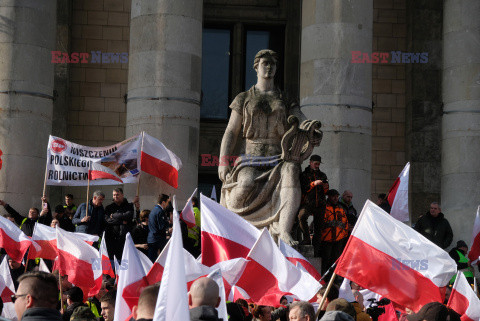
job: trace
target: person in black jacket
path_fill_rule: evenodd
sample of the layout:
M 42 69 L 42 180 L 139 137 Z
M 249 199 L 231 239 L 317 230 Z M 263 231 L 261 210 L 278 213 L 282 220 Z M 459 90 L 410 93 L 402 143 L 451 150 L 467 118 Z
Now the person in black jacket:
M 45 205 L 41 212 L 37 208 L 33 207 L 29 209 L 28 217 L 21 216 L 19 213 L 3 200 L 0 200 L 0 205 L 4 206 L 5 210 L 14 218 L 15 222 L 26 235 L 31 237 L 33 233 L 35 222 L 39 221 L 38 222 L 45 225 L 49 226 L 51 222 L 52 218 L 50 207 L 46 199 L 47 198 L 42 198 L 42 201 Z
M 65 292 L 65 294 L 67 298 L 67 307 L 63 313 L 63 320 L 66 321 L 70 321 L 70 318 L 74 312 L 77 308 L 82 306 L 86 307 L 86 306 L 83 302 L 83 290 L 78 287 L 72 287 L 71 289 Z
M 119 260 L 121 260 L 125 241 L 127 233 L 131 231 L 131 226 L 134 215 L 134 209 L 133 204 L 128 202 L 123 193 L 123 189 L 119 188 L 115 188 L 113 191 L 113 198 L 114 202 L 105 208 L 105 219 L 106 223 L 105 234 L 106 244 L 111 260 L 115 257 Z
M 315 255 L 318 256 L 317 250 L 316 248 L 320 241 L 320 232 L 326 205 L 325 194 L 329 188 L 328 180 L 326 174 L 319 170 L 321 159 L 320 155 L 312 155 L 310 158 L 310 165 L 302 173 L 300 178 L 301 182 L 302 200 L 298 216 L 300 227 L 303 233 L 303 240 L 301 244 L 310 244 L 310 235 L 307 220 L 310 215 L 313 215 L 314 219 L 314 236 L 313 241 L 314 245 Z
M 98 190 L 93 193 L 93 199 L 88 202 L 88 217 L 86 209 L 87 211 L 86 203 L 80 204 L 71 222 L 76 225 L 75 232 L 87 233 L 87 234 L 100 236 L 101 237 L 103 233 L 105 224 L 105 211 L 103 205 L 105 194 L 101 191 Z
M 441 211 L 440 203 L 434 202 L 430 204 L 430 210 L 425 215 L 421 216 L 413 228 L 435 244 L 443 249 L 449 247 L 453 239 L 453 233 L 450 225 L 447 219 L 444 218 L 444 214 Z
M 219 291 L 219 287 L 215 281 L 207 277 L 203 277 L 194 281 L 188 293 L 189 306 L 190 310 L 190 317 L 191 321 L 199 321 L 203 320 L 208 321 L 216 321 L 223 320 L 218 318 L 218 313 L 215 308 L 219 306 L 220 302 Z
M 57 205 L 55 208 L 54 215 L 53 213 L 53 218 L 58 220 L 60 228 L 70 232 L 74 232 L 75 228 L 75 227 L 72 222 L 69 218 L 65 213 L 65 209 L 63 205 Z

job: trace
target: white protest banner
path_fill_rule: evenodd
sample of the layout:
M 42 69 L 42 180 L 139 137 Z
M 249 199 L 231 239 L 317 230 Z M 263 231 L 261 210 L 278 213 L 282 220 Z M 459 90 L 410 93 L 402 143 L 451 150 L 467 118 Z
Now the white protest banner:
M 139 166 L 140 162 L 140 155 L 142 139 L 142 135 L 140 134 L 114 145 L 103 147 L 92 147 L 76 144 L 54 136 L 50 136 L 47 151 L 47 160 L 46 185 L 69 186 L 86 186 L 88 181 L 88 173 L 91 162 L 96 162 L 114 171 L 121 179 L 125 183 L 137 183 L 140 170 Z M 118 181 L 110 179 L 91 180 L 89 185 L 115 185 L 120 183 Z

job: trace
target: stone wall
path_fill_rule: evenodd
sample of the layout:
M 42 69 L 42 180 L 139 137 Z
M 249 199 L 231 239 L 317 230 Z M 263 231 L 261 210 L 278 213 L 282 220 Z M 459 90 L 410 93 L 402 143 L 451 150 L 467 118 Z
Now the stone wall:
M 373 64 L 373 81 L 372 90 L 374 106 L 373 111 L 372 134 L 372 185 L 371 189 L 372 197 L 375 201 L 378 193 L 387 193 L 396 178 L 403 168 L 406 162 L 405 125 L 406 106 L 405 101 L 405 72 L 406 68 L 405 64 L 393 64 L 390 57 L 388 63 Z M 407 51 L 406 0 L 374 0 L 373 25 L 373 52 Z
M 100 146 L 112 144 L 125 139 L 126 111 L 126 104 L 124 98 L 127 91 L 128 63 L 87 63 L 71 65 L 70 86 L 71 102 L 67 120 L 67 139 L 82 144 L 93 146 Z M 129 52 L 129 29 L 131 0 L 84 0 L 74 2 L 72 22 L 71 47 L 71 52 L 86 52 L 97 51 L 117 53 Z M 90 62 L 92 57 L 88 57 Z

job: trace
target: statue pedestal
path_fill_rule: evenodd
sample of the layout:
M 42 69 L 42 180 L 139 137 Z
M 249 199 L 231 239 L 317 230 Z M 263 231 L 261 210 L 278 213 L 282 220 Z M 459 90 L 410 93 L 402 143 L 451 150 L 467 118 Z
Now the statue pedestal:
M 321 258 L 319 257 L 314 257 L 314 249 L 312 245 L 298 245 L 293 247 L 301 254 L 316 268 L 319 273 L 321 272 Z

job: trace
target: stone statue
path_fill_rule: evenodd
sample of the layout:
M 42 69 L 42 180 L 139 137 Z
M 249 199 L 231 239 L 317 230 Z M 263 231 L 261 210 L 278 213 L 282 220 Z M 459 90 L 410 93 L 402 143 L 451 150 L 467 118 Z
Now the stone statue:
M 221 193 L 221 204 L 246 219 L 258 228 L 267 227 L 274 238 L 280 238 L 288 244 L 298 244 L 290 235 L 301 200 L 301 191 L 299 179 L 301 171 L 301 163 L 310 156 L 314 146 L 319 146 L 323 134 L 319 129 L 321 125 L 319 121 L 306 120 L 299 124 L 305 117 L 296 102 L 289 99 L 286 94 L 275 87 L 274 82 L 278 58 L 277 54 L 271 50 L 262 50 L 255 55 L 254 68 L 257 73 L 257 83 L 247 91 L 238 94 L 230 106 L 232 112 L 221 144 L 220 159 L 226 159 L 230 156 L 239 155 L 232 167 L 228 164 L 221 162 L 218 170 L 220 179 L 223 183 Z

